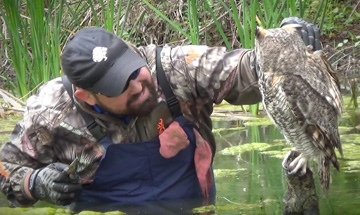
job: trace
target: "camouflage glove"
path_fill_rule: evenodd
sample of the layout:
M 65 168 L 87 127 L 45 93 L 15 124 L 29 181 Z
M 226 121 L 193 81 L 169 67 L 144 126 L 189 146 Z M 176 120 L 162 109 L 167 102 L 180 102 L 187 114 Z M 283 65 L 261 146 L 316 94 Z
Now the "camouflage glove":
M 284 19 L 283 19 L 280 25 L 280 27 L 282 27 L 289 24 L 298 24 L 302 26 L 301 30 L 298 30 L 298 32 L 304 42 L 306 46 L 310 45 L 313 47 L 313 51 L 321 50 L 322 46 L 320 40 L 320 32 L 318 28 L 314 25 L 311 23 L 309 23 L 300 18 L 296 17 L 288 17 Z
M 29 190 L 34 198 L 38 200 L 43 200 L 54 204 L 61 205 L 65 205 L 69 204 L 75 200 L 81 193 L 82 189 L 82 185 L 78 183 L 72 183 L 68 175 L 65 170 L 70 166 L 62 163 L 52 163 L 46 167 L 39 169 L 35 170 L 31 175 L 29 179 Z

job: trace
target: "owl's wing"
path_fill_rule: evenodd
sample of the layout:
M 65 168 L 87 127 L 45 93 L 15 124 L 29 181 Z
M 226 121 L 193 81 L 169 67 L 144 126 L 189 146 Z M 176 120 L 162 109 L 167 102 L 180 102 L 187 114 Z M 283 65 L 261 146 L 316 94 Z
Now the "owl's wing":
M 305 71 L 302 76 L 303 79 L 332 106 L 337 110 L 337 114 L 340 115 L 342 111 L 342 99 L 340 91 L 340 86 L 339 81 L 333 68 L 324 55 L 322 51 L 318 51 L 314 52 L 308 49 L 307 54 L 307 62 L 305 67 Z
M 337 127 L 337 111 L 332 105 L 328 103 L 328 99 L 326 98 L 317 91 L 320 89 L 315 89 L 311 87 L 307 80 L 302 77 L 304 76 L 292 75 L 286 77 L 281 87 L 285 95 L 285 97 L 292 112 L 300 125 L 303 126 L 304 130 L 313 141 L 314 146 L 320 149 L 332 162 L 334 166 L 338 169 L 339 167 L 334 149 L 336 146 L 339 150 L 342 155 L 342 150 Z

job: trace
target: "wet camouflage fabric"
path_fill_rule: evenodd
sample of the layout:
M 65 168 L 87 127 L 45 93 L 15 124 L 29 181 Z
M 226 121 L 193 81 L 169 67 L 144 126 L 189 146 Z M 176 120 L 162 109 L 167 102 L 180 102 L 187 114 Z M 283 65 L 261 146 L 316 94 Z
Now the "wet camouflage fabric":
M 38 94 L 31 96 L 27 101 L 24 119 L 17 124 L 9 141 L 4 145 L 0 155 L 1 159 L 0 168 L 0 188 L 13 205 L 25 205 L 34 203 L 24 197 L 21 190 L 22 181 L 26 173 L 54 162 L 60 162 L 69 164 L 76 158 L 80 159 L 76 169 L 76 180 L 83 184 L 91 183 L 101 157 L 104 152 L 104 147 L 94 139 L 86 128 L 86 124 L 76 109 L 74 104 L 62 85 L 61 78 L 56 78 L 46 83 L 40 87 Z M 203 138 L 209 142 L 215 151 L 215 141 L 211 132 L 212 126 L 210 118 L 214 103 L 219 103 L 224 99 L 233 104 L 251 104 L 259 102 L 261 97 L 257 85 L 257 77 L 254 67 L 254 56 L 252 51 L 243 49 L 228 52 L 222 47 L 211 48 L 206 46 L 182 46 L 176 47 L 164 46 L 161 55 L 162 64 L 173 91 L 179 100 L 182 111 L 185 117 L 197 125 Z M 98 114 L 89 107 L 79 101 L 76 101 L 84 110 L 94 115 L 98 123 L 107 135 L 114 143 L 135 142 L 151 139 L 158 135 L 157 124 L 162 119 L 166 127 L 172 120 L 161 89 L 158 89 L 158 98 L 159 104 L 149 116 L 133 118 L 127 123 L 104 114 Z M 151 45 L 144 47 L 140 47 L 136 50 L 147 60 L 149 68 L 157 86 L 155 67 L 156 45 Z

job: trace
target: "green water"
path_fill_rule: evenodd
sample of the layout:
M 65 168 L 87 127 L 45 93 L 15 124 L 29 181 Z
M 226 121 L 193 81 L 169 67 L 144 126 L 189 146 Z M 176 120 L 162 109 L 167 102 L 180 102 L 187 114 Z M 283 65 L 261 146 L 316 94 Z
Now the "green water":
M 252 126 L 243 131 L 237 132 L 229 130 L 225 131 L 215 132 L 220 149 L 218 151 L 214 161 L 214 165 L 217 187 L 217 207 L 216 214 L 282 214 L 284 206 L 283 201 L 285 194 L 287 188 L 281 162 L 284 155 L 290 148 L 286 145 L 282 136 L 274 126 Z M 321 214 L 360 214 L 360 141 L 357 141 L 360 136 L 359 131 L 352 133 L 352 129 L 346 128 L 341 128 L 342 133 L 341 138 L 343 143 L 344 157 L 339 159 L 341 168 L 340 173 L 332 168 L 332 182 L 330 186 L 330 190 L 326 198 L 323 194 L 316 174 L 314 174 Z M 316 162 L 312 166 L 313 172 L 316 172 Z M 238 144 L 237 146 L 228 147 L 229 143 Z M 237 123 L 229 122 L 229 125 Z
M 281 164 L 284 154 L 290 149 L 279 132 L 267 118 L 261 117 L 256 118 L 243 120 L 236 114 L 214 119 L 214 132 L 217 143 L 217 152 L 213 163 L 217 190 L 216 205 L 194 209 L 193 212 L 179 210 L 172 214 L 217 214 L 221 215 L 242 214 L 282 214 L 284 206 L 283 200 L 287 188 Z M 314 174 L 321 214 L 326 215 L 339 214 L 352 215 L 360 214 L 360 130 L 355 128 L 360 122 L 360 116 L 359 111 L 348 111 L 341 119 L 339 128 L 345 157 L 339 159 L 341 171 L 339 172 L 332 168 L 332 181 L 328 195 L 324 196 L 320 188 L 318 179 L 316 174 Z M 13 209 L 7 208 L 8 204 L 4 195 L 0 194 L 0 214 L 74 214 L 74 212 L 39 201 L 34 207 Z M 1 122 L 2 141 L 9 137 L 11 128 L 16 120 L 12 119 Z M 122 214 L 114 211 L 106 213 L 84 211 L 77 214 Z M 316 173 L 316 162 L 310 166 Z M 140 208 L 138 214 L 142 214 Z

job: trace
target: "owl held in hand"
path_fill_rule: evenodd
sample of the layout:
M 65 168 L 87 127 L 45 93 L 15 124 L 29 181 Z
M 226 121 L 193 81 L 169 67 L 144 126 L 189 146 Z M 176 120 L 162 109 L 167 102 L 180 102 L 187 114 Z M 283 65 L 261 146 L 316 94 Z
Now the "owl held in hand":
M 331 66 L 321 51 L 312 52 L 311 47 L 306 47 L 295 29 L 302 26 L 294 25 L 287 25 L 281 28 L 269 29 L 257 28 L 255 44 L 256 60 L 258 66 L 260 91 L 262 92 L 264 109 L 277 127 L 281 130 L 285 138 L 300 154 L 297 158 L 292 161 L 288 166 L 285 165 L 289 152 L 283 162 L 283 166 L 289 174 L 294 174 L 300 171 L 300 174 L 306 174 L 306 169 L 307 161 L 317 157 L 319 179 L 324 191 L 328 191 L 330 180 L 330 167 L 331 163 L 339 171 L 339 166 L 335 152 L 336 147 L 342 155 L 342 150 L 338 131 L 337 120 L 341 113 L 342 105 L 339 83 Z

